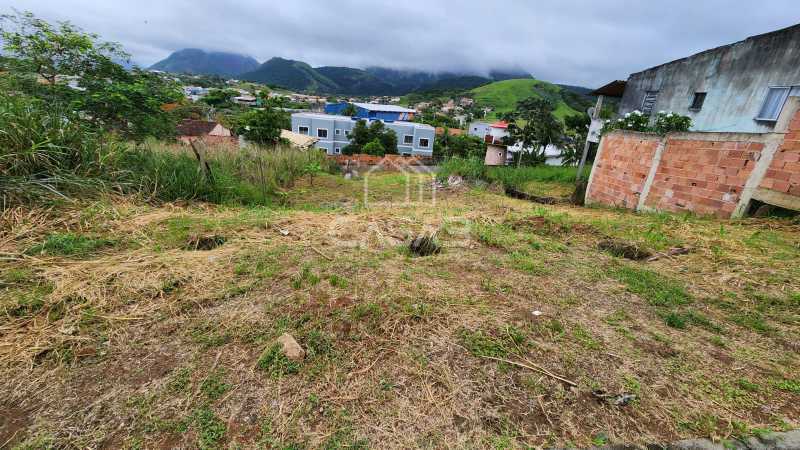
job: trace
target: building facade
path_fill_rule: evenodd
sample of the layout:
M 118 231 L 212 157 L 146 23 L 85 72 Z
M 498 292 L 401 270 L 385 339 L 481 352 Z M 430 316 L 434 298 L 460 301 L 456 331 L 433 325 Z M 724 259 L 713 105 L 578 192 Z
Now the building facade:
M 513 160 L 514 154 L 521 151 L 530 152 L 530 149 L 523 149 L 522 144 L 518 143 L 509 146 L 504 145 L 505 139 L 509 135 L 508 128 L 508 124 L 504 122 L 499 122 L 492 124 L 481 122 L 474 122 L 469 125 L 468 134 L 479 137 L 487 143 L 487 150 L 484 164 L 493 166 L 510 164 Z M 563 164 L 562 150 L 556 146 L 551 144 L 544 147 L 545 165 L 559 166 Z
M 355 117 L 368 120 L 377 119 L 385 121 L 413 121 L 416 110 L 394 105 L 388 105 L 364 103 L 352 103 L 356 111 Z M 325 114 L 340 115 L 351 103 L 345 102 L 339 103 L 330 103 L 325 106 Z
M 327 154 L 332 155 L 341 154 L 342 150 L 350 143 L 350 134 L 359 119 L 346 116 L 310 113 L 294 113 L 292 117 L 292 128 L 293 132 L 318 138 L 317 147 L 326 150 Z M 403 155 L 432 157 L 435 134 L 435 129 L 428 125 L 417 123 L 397 121 L 384 121 L 385 126 L 396 133 L 398 144 L 397 153 Z
M 721 132 L 745 132 L 760 133 L 771 132 L 789 96 L 800 96 L 800 24 L 785 29 L 749 38 L 739 42 L 709 50 L 630 75 L 625 87 L 619 109 L 621 115 L 638 110 L 650 115 L 662 110 L 692 117 L 694 131 Z

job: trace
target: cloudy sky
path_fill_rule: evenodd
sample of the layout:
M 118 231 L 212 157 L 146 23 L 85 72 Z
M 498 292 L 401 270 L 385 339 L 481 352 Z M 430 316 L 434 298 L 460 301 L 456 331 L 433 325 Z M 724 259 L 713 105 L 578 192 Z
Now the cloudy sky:
M 150 65 L 178 49 L 190 47 L 244 53 L 263 61 L 275 55 L 305 61 L 315 66 L 336 65 L 355 67 L 380 66 L 438 71 L 453 70 L 476 72 L 519 67 L 544 80 L 593 87 L 651 66 L 800 22 L 797 0 L 675 0 L 660 2 L 649 0 L 312 0 L 301 1 L 241 0 L 0 0 L 0 12 L 8 13 L 13 8 L 28 10 L 48 20 L 68 20 L 109 40 L 121 42 L 139 65 Z

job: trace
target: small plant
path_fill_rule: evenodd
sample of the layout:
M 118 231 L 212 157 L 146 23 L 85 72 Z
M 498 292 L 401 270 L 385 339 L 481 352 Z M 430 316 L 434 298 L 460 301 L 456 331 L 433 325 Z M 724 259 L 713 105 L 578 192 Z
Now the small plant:
M 672 132 L 686 132 L 692 127 L 692 120 L 690 117 L 670 112 L 660 111 L 656 116 L 652 129 L 656 133 L 662 135 Z
M 224 438 L 227 430 L 225 423 L 220 419 L 216 415 L 209 407 L 205 406 L 195 411 L 193 417 L 197 430 L 198 440 L 197 444 L 200 449 L 217 449 L 220 443 Z
M 292 281 L 292 287 L 297 290 L 301 289 L 305 285 L 313 286 L 317 285 L 320 281 L 319 276 L 313 273 L 310 266 L 304 265 L 301 270 L 297 275 Z
M 181 368 L 170 379 L 167 384 L 167 388 L 171 391 L 180 393 L 182 392 L 186 392 L 191 382 L 191 371 L 187 368 Z
M 276 343 L 264 352 L 257 362 L 257 366 L 268 373 L 271 377 L 278 378 L 290 374 L 298 373 L 300 369 L 300 364 L 290 360 L 284 353 L 280 344 Z
M 785 380 L 776 381 L 775 385 L 778 389 L 797 394 L 800 394 L 800 379 L 783 379 Z
M 685 329 L 687 326 L 687 322 L 684 316 L 679 313 L 673 311 L 666 314 L 664 318 L 666 324 L 672 328 L 681 329 Z
M 108 239 L 97 238 L 89 236 L 70 233 L 55 233 L 48 236 L 44 242 L 28 249 L 25 253 L 29 255 L 35 255 L 39 254 L 46 255 L 71 256 L 86 256 L 100 249 L 114 245 L 115 241 Z
M 637 110 L 636 110 L 616 120 L 607 120 L 600 133 L 605 134 L 611 131 L 618 130 L 624 130 L 655 133 L 662 135 L 672 132 L 684 132 L 689 130 L 692 125 L 692 121 L 690 117 L 664 111 L 660 111 L 653 120 L 653 126 L 650 125 L 650 117 Z
M 418 256 L 428 256 L 440 253 L 441 247 L 436 239 L 436 233 L 429 235 L 423 235 L 416 238 L 409 244 L 409 249 L 412 254 Z
M 207 376 L 200 386 L 201 391 L 204 393 L 209 400 L 217 400 L 229 390 L 230 390 L 231 386 L 223 381 L 224 375 L 224 371 L 218 370 Z

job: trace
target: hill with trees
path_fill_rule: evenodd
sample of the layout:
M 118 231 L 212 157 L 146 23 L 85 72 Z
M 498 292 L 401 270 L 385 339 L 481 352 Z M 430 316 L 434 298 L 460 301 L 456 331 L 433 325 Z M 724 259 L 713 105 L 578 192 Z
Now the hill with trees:
M 258 61 L 251 57 L 234 53 L 218 52 L 209 52 L 199 49 L 184 49 L 175 52 L 165 59 L 156 63 L 149 68 L 153 70 L 175 73 L 187 73 L 197 75 L 215 75 L 227 77 L 234 77 L 240 74 L 257 69 L 259 65 Z
M 499 81 L 475 88 L 468 92 L 474 99 L 477 106 L 493 108 L 493 112 L 487 118 L 494 119 L 499 118 L 502 114 L 513 111 L 521 100 L 532 98 L 540 98 L 550 101 L 555 107 L 554 115 L 562 121 L 567 115 L 581 114 L 592 104 L 591 100 L 557 85 L 540 80 L 530 79 L 515 79 Z

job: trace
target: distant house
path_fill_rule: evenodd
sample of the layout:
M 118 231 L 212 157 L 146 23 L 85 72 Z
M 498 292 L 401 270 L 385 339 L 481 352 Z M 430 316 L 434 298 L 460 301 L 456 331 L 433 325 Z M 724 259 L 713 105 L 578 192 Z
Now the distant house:
M 603 88 L 621 87 L 620 116 L 638 109 L 648 116 L 661 110 L 690 116 L 693 121 L 693 131 L 722 132 L 745 132 L 760 133 L 772 131 L 789 96 L 800 96 L 800 24 L 788 28 L 748 38 L 742 41 L 712 49 L 630 75 L 627 82 L 614 82 Z
M 361 119 L 345 116 L 302 112 L 292 114 L 292 131 L 300 134 L 318 138 L 317 147 L 323 149 L 330 155 L 341 154 L 343 148 L 350 144 L 350 135 L 357 121 Z M 417 123 L 400 121 L 384 121 L 385 127 L 395 132 L 398 140 L 397 154 L 413 156 L 432 156 L 435 134 L 435 129 L 429 125 Z
M 416 110 L 394 105 L 389 105 L 365 103 L 352 103 L 356 110 L 355 118 L 364 119 L 377 119 L 385 121 L 413 121 Z M 330 103 L 325 106 L 325 114 L 339 115 L 351 104 L 346 102 L 339 103 Z
M 240 105 L 249 106 L 258 106 L 258 99 L 254 96 L 248 94 L 246 95 L 242 95 L 233 97 L 233 102 Z
M 188 144 L 194 141 L 203 141 L 207 143 L 236 143 L 237 139 L 231 131 L 218 122 L 189 119 L 184 119 L 177 127 L 178 140 L 184 143 Z
M 520 143 L 509 145 L 505 145 L 506 139 L 509 135 L 507 123 L 501 121 L 493 124 L 489 124 L 481 122 L 473 122 L 469 127 L 468 133 L 471 135 L 481 137 L 487 145 L 487 150 L 485 160 L 485 165 L 495 166 L 508 164 L 513 161 L 513 155 L 518 152 L 532 152 L 530 148 L 524 149 Z M 545 164 L 555 166 L 563 165 L 562 150 L 553 145 L 548 145 L 543 148 L 545 159 Z
M 447 128 L 448 134 L 450 136 L 460 136 L 465 134 L 465 131 L 461 129 L 457 128 Z M 443 127 L 436 127 L 436 135 L 439 136 L 443 136 L 444 134 L 445 128 Z

